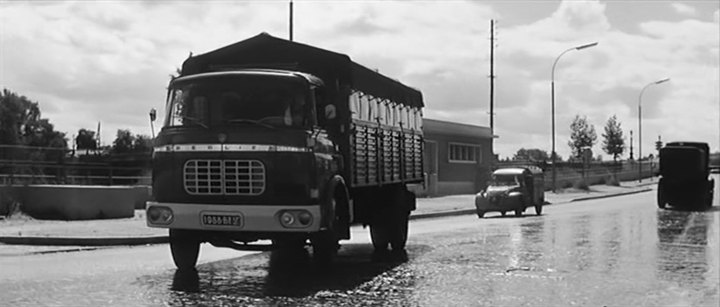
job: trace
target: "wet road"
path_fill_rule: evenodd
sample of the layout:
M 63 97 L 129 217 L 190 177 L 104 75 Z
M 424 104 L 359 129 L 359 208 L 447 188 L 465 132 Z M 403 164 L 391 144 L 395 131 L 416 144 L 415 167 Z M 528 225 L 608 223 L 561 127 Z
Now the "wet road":
M 365 229 L 354 229 L 354 240 L 342 246 L 335 270 L 327 271 L 314 268 L 303 255 L 282 255 L 266 253 L 242 253 L 225 249 L 203 248 L 198 273 L 179 274 L 174 271 L 166 246 L 122 248 L 44 255 L 0 257 L 0 301 L 11 306 L 60 305 L 134 305 L 157 306 L 167 305 L 344 306 L 561 306 L 583 305 L 604 306 L 718 306 L 720 302 L 720 206 L 716 197 L 713 209 L 703 212 L 692 212 L 656 209 L 654 191 L 633 195 L 545 207 L 543 217 L 532 214 L 519 218 L 491 213 L 481 220 L 474 216 L 464 216 L 412 221 L 409 247 L 410 261 L 402 264 L 377 264 L 368 261 L 371 251 Z

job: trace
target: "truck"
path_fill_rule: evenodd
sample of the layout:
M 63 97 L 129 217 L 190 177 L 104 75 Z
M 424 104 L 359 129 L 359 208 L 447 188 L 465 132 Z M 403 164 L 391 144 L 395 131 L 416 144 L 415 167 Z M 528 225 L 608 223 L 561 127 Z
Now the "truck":
M 406 246 L 410 211 L 415 209 L 415 196 L 407 186 L 424 182 L 422 117 L 423 99 L 421 92 L 354 62 L 346 55 L 262 33 L 248 39 L 185 60 L 179 75 L 171 80 L 168 86 L 164 123 L 154 142 L 152 176 L 152 200 L 146 203 L 146 220 L 148 227 L 168 228 L 171 254 L 177 269 L 195 269 L 201 242 L 243 250 L 312 249 L 312 259 L 319 264 L 331 264 L 340 246 L 340 240 L 350 239 L 350 225 L 368 226 L 373 247 L 372 261 L 402 261 L 407 259 Z
M 709 155 L 709 147 L 707 143 L 699 142 L 677 141 L 679 142 L 670 142 L 660 149 L 659 174 L 660 178 L 657 191 L 657 203 L 659 208 L 664 209 L 668 204 L 674 207 L 683 209 L 710 208 L 712 204 L 714 185 L 714 179 L 710 178 Z

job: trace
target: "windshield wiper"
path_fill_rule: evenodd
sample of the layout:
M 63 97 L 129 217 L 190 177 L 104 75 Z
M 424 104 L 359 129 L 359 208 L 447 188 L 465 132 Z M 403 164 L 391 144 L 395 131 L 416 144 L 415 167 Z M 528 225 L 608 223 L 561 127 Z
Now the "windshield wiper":
M 184 120 L 188 119 L 187 120 L 193 121 L 192 122 L 197 124 L 206 129 L 209 129 L 209 127 L 200 120 L 200 119 L 188 116 L 182 116 L 183 121 Z
M 230 123 L 249 123 L 257 125 L 264 127 L 273 129 L 277 129 L 278 128 L 269 124 L 264 123 L 260 121 L 248 119 L 232 119 L 225 122 Z

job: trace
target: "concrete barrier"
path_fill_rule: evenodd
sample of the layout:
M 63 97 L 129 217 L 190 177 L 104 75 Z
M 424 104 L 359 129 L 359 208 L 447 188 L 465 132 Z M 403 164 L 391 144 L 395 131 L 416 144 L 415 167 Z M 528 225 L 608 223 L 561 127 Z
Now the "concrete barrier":
M 34 218 L 43 219 L 76 220 L 122 218 L 133 217 L 139 189 L 129 186 L 91 186 L 69 185 L 26 185 L 26 186 L 12 186 L 14 194 L 18 196 L 21 206 L 21 210 Z
M 135 197 L 134 206 L 135 209 L 145 209 L 146 205 L 146 202 L 152 199 L 152 186 L 133 186 L 134 196 Z

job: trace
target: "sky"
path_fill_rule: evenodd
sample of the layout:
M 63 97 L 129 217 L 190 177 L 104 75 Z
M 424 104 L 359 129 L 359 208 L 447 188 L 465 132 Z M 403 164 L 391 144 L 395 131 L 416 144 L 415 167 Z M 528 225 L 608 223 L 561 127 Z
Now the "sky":
M 490 21 L 495 19 L 494 39 L 494 151 L 501 158 L 510 157 L 521 148 L 537 148 L 551 152 L 552 95 L 551 90 L 553 63 L 558 60 L 554 70 L 556 150 L 561 157 L 569 157 L 570 124 L 575 116 L 584 116 L 597 132 L 598 140 L 592 151 L 610 159 L 601 149 L 603 129 L 610 116 L 617 116 L 629 147 L 632 129 L 635 158 L 638 153 L 638 104 L 642 107 L 642 155 L 656 154 L 654 141 L 692 140 L 709 143 L 713 151 L 720 151 L 720 0 L 687 1 L 480 1 L 312 1 L 294 0 L 294 41 L 349 55 L 352 60 L 422 91 L 425 102 L 425 118 L 490 127 Z M 101 143 L 111 144 L 118 129 L 129 129 L 135 134 L 152 135 L 148 111 L 155 107 L 161 117 L 165 112 L 166 88 L 171 76 L 190 54 L 201 54 L 265 32 L 280 38 L 289 38 L 289 1 L 42 1 L 0 1 L 0 86 L 38 102 L 43 116 L 71 139 L 81 127 L 95 131 L 101 122 Z M 598 41 L 597 46 L 580 50 L 571 48 Z M 671 81 L 653 84 L 668 77 Z

